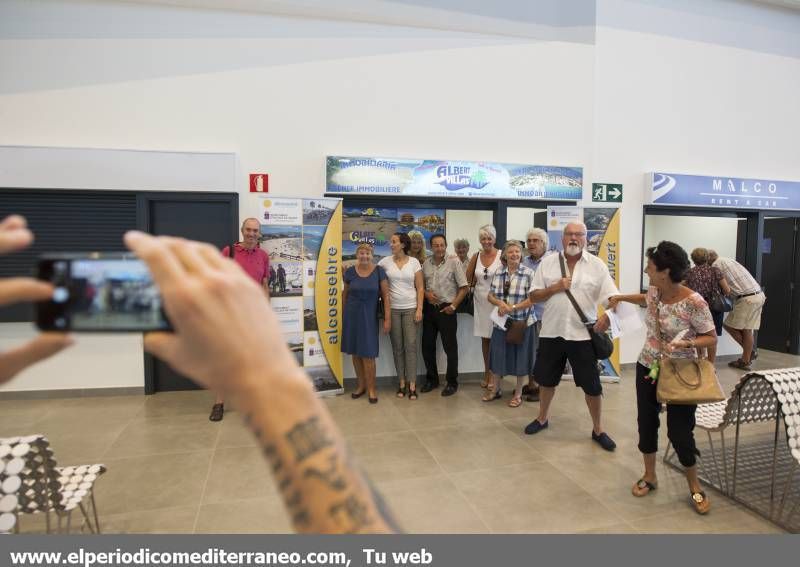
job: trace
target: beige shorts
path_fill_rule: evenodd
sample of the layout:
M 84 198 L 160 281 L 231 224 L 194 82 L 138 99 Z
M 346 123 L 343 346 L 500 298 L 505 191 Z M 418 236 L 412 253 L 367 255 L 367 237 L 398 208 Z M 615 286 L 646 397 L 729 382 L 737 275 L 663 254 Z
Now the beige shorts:
M 736 300 L 734 304 L 733 308 L 723 323 L 730 328 L 741 330 L 758 330 L 760 327 L 762 309 L 766 299 L 764 293 L 743 297 Z

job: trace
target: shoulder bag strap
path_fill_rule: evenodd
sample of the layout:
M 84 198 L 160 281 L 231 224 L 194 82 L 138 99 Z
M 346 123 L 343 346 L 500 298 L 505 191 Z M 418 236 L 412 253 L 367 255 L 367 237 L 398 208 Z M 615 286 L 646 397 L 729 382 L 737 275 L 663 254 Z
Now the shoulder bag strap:
M 586 325 L 589 323 L 588 319 L 583 312 L 572 294 L 568 288 L 565 292 L 567 296 L 572 304 L 578 315 L 583 324 Z M 561 272 L 562 277 L 567 277 L 565 262 L 563 254 L 559 253 L 559 260 Z
M 477 264 L 480 252 L 476 252 L 473 256 L 467 269 L 468 272 L 471 265 L 473 271 L 472 278 L 468 280 L 468 284 L 469 288 L 474 288 L 476 284 L 477 276 L 476 272 L 477 270 Z

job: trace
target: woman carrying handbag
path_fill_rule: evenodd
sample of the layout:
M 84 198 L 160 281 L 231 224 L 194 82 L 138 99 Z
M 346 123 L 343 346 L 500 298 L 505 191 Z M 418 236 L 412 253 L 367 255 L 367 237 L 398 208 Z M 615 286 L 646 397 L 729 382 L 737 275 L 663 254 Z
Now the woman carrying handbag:
M 647 307 L 646 323 L 647 337 L 636 366 L 636 382 L 639 440 L 638 447 L 643 456 L 645 472 L 632 488 L 633 496 L 642 497 L 657 489 L 656 460 L 661 404 L 658 393 L 660 379 L 669 380 L 672 385 L 681 371 L 675 372 L 676 367 L 686 367 L 686 362 L 695 357 L 695 350 L 715 346 L 717 338 L 711 313 L 703 297 L 681 284 L 690 266 L 686 252 L 674 242 L 662 241 L 658 246 L 647 250 L 647 272 L 651 285 L 647 294 L 620 295 L 610 299 L 609 308 L 613 307 L 621 300 Z M 699 380 L 716 380 L 716 376 L 708 376 L 707 360 L 702 378 L 699 372 L 684 372 L 687 391 L 679 403 L 667 402 L 667 434 L 686 473 L 692 505 L 699 514 L 708 513 L 711 503 L 699 483 L 696 462 L 697 451 L 694 436 L 696 404 L 692 403 L 690 389 L 695 387 Z M 703 384 L 704 389 L 713 389 L 714 384 Z M 718 383 L 715 389 L 720 393 Z

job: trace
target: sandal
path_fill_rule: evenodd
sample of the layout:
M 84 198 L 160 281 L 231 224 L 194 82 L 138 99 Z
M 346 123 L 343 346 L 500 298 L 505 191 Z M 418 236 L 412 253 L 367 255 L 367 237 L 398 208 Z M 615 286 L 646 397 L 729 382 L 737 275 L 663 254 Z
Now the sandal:
M 482 398 L 482 402 L 489 402 L 493 401 L 502 397 L 502 390 L 494 390 L 493 388 L 489 388 Z
M 209 420 L 213 422 L 221 421 L 223 419 L 224 409 L 224 405 L 221 403 L 215 403 L 212 407 L 211 414 L 210 412 Z
M 707 513 L 710 509 L 710 502 L 704 491 L 698 491 L 700 492 L 695 492 L 690 495 L 695 511 L 699 514 L 703 515 Z
M 632 490 L 632 494 L 636 497 L 643 497 L 647 495 L 651 492 L 657 489 L 657 483 L 652 483 L 642 478 L 634 484 Z
M 411 401 L 417 400 L 418 398 L 417 392 L 415 387 L 413 390 L 409 388 L 408 399 Z
M 522 404 L 522 400 L 521 396 L 519 397 L 512 397 L 512 399 L 508 402 L 508 406 L 512 408 L 516 408 L 520 406 Z
M 407 386 L 405 385 L 400 385 L 398 389 L 396 394 L 397 398 L 404 398 L 405 396 Z
M 736 360 L 728 363 L 728 366 L 739 369 L 746 370 L 751 370 L 751 368 L 750 364 L 746 363 L 740 358 Z

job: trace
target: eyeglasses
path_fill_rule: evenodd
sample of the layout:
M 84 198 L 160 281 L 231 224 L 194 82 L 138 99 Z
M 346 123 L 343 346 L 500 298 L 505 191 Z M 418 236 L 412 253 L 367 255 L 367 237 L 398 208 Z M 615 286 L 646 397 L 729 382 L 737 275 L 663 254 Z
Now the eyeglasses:
M 488 268 L 484 267 L 484 270 L 483 279 L 486 280 L 488 279 Z
M 568 237 L 578 237 L 578 238 L 587 236 L 585 232 L 565 232 L 564 235 Z

